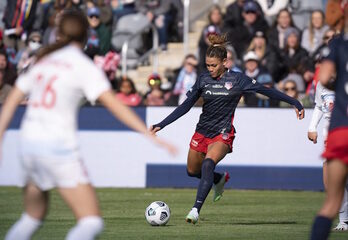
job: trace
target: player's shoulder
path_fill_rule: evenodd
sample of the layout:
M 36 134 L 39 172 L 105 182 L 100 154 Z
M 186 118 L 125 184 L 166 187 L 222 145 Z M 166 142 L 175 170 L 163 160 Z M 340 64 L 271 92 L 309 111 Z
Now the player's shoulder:
M 227 70 L 225 74 L 226 78 L 233 79 L 237 79 L 241 78 L 244 74 L 241 72 L 234 71 L 230 70 Z
M 204 81 L 212 79 L 211 78 L 211 77 L 210 73 L 206 70 L 205 70 L 199 74 L 198 78 L 200 81 Z

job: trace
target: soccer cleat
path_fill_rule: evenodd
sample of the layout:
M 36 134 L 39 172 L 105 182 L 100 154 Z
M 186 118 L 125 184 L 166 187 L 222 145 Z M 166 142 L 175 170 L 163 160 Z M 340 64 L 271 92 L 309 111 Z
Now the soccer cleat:
M 219 182 L 218 183 L 213 185 L 214 193 L 213 198 L 213 202 L 215 202 L 221 199 L 222 195 L 222 194 L 224 191 L 224 186 L 227 181 L 228 183 L 228 181 L 230 177 L 228 172 L 224 172 L 224 173 Z
M 199 214 L 197 210 L 197 208 L 192 208 L 188 215 L 186 217 L 186 222 L 196 224 L 198 220 L 199 216 Z
M 344 222 L 339 222 L 338 225 L 332 230 L 339 231 L 348 231 L 348 224 Z

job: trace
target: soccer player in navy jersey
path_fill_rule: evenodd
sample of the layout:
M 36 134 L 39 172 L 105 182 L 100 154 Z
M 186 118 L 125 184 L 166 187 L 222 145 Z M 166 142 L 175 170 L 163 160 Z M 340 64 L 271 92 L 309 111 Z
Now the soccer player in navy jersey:
M 327 159 L 327 171 L 328 177 L 326 197 L 323 205 L 315 219 L 312 227 L 311 240 L 321 240 L 328 239 L 332 222 L 340 208 L 344 193 L 348 171 L 348 53 L 348 3 L 345 3 L 344 9 L 345 27 L 344 32 L 337 37 L 332 39 L 327 50 L 327 57 L 322 63 L 319 75 L 320 82 L 326 87 L 332 87 L 332 77 L 337 76 L 333 87 L 335 91 L 336 97 L 334 107 L 332 112 L 326 148 L 323 157 Z
M 198 99 L 202 96 L 204 101 L 202 114 L 196 127 L 196 131 L 191 140 L 187 163 L 187 174 L 191 177 L 196 177 L 200 179 L 196 200 L 192 209 L 186 217 L 187 222 L 195 224 L 198 220 L 200 210 L 212 186 L 213 186 L 215 191 L 213 201 L 218 201 L 221 197 L 223 192 L 223 188 L 229 177 L 227 173 L 222 174 L 214 171 L 216 165 L 224 158 L 226 154 L 232 152 L 232 146 L 235 130 L 233 124 L 234 113 L 238 103 L 243 93 L 250 92 L 257 92 L 272 98 L 284 101 L 296 107 L 297 118 L 302 119 L 304 116 L 304 109 L 300 102 L 274 89 L 265 87 L 243 74 L 227 70 L 224 66 L 227 59 L 227 54 L 225 46 L 226 40 L 225 36 L 210 35 L 209 38 L 211 45 L 208 49 L 206 55 L 206 64 L 208 72 L 202 73 L 193 86 L 187 93 L 187 99 L 168 116 L 161 122 L 150 127 L 150 129 L 154 134 L 179 118 L 189 111 Z

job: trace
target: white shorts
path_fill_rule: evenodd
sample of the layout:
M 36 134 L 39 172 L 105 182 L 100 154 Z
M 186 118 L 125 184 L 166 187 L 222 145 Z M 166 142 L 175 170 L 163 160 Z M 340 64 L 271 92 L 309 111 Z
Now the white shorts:
M 63 188 L 71 188 L 75 187 L 79 184 L 85 184 L 90 183 L 86 169 L 80 159 L 80 155 L 77 149 L 66 150 L 68 149 L 57 149 L 57 147 L 51 148 L 46 145 L 22 141 L 21 154 L 21 160 L 23 171 L 23 181 L 21 185 L 24 186 L 31 182 L 38 186 L 41 190 L 46 191 L 56 187 Z

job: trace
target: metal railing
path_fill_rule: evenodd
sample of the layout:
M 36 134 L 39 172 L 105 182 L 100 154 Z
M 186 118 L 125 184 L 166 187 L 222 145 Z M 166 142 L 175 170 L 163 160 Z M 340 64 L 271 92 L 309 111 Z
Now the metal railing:
M 130 41 L 135 37 L 141 34 L 142 34 L 149 26 L 152 32 L 152 40 L 153 38 L 152 48 L 146 52 L 137 59 L 137 65 L 146 60 L 150 55 L 151 54 L 153 54 L 153 72 L 157 72 L 158 70 L 158 54 L 157 52 L 159 44 L 159 38 L 158 33 L 156 28 L 153 24 L 149 24 L 149 25 L 135 33 L 129 36 L 125 41 L 122 46 L 121 55 L 122 73 L 122 77 L 126 77 L 127 75 L 127 67 L 128 69 L 127 61 L 127 57 L 129 46 Z

